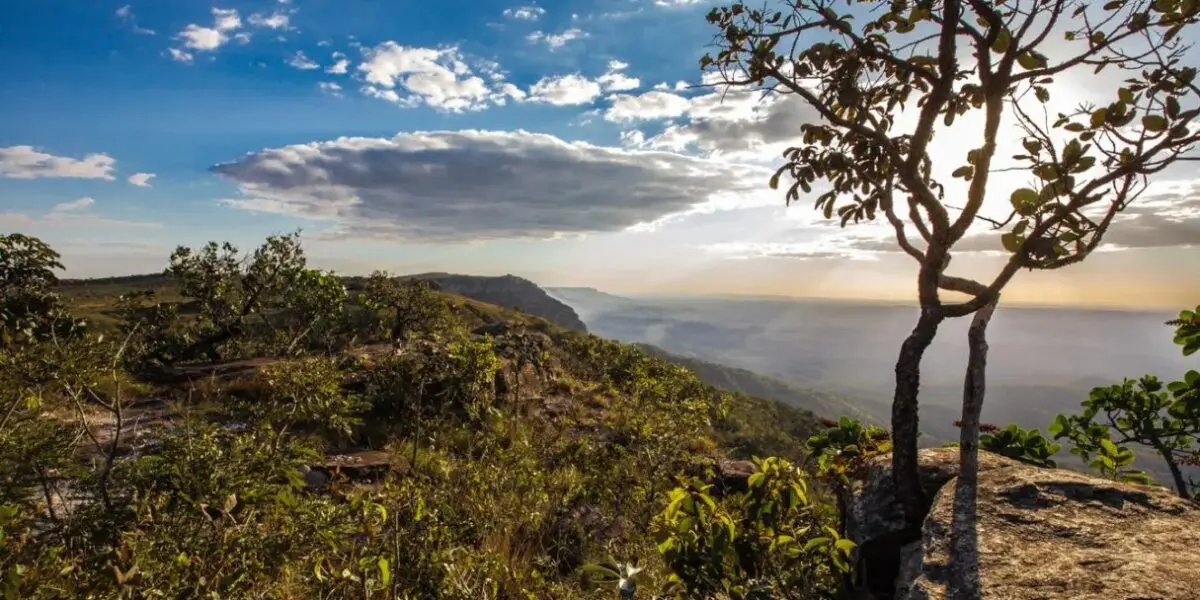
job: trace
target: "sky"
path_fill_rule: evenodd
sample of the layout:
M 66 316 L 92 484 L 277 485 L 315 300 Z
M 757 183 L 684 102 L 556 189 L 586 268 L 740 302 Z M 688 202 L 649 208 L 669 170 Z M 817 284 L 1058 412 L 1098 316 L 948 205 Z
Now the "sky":
M 68 278 L 159 272 L 173 248 L 220 240 L 250 250 L 268 235 L 301 230 L 311 264 L 344 273 L 444 271 L 484 275 L 515 274 L 545 285 L 594 287 L 615 293 L 707 293 L 908 300 L 915 296 L 915 262 L 899 253 L 882 223 L 840 228 L 813 210 L 811 197 L 789 205 L 766 184 L 783 151 L 815 113 L 794 97 L 718 92 L 701 84 L 699 62 L 714 34 L 703 15 L 716 4 L 707 0 L 443 0 L 432 2 L 365 0 L 234 0 L 212 4 L 192 1 L 0 0 L 0 231 L 38 235 L 62 253 Z M 1171 307 L 1200 303 L 1200 176 L 1175 168 L 1159 175 L 1141 204 L 1115 223 L 1107 245 L 1083 264 L 1052 273 L 1020 273 L 1005 295 L 1010 301 L 1048 304 Z M 985 281 L 1002 266 L 1000 244 L 984 228 L 965 239 L 953 267 Z M 1056 103 L 1112 91 L 1114 81 L 1086 73 L 1059 78 Z M 980 124 L 969 116 L 933 140 L 934 157 L 965 156 L 965 140 Z M 1019 178 L 997 176 L 987 205 L 999 219 Z

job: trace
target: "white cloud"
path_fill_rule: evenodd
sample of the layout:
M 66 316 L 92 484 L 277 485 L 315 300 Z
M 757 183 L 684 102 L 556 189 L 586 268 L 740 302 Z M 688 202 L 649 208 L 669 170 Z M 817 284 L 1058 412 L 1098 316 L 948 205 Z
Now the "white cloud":
M 628 91 L 636 89 L 641 85 L 640 79 L 634 77 L 630 77 L 620 72 L 609 72 L 597 78 L 597 81 L 602 87 L 605 92 Z
M 358 66 L 367 84 L 362 91 L 369 96 L 384 99 L 402 106 L 426 105 L 442 111 L 455 112 L 481 110 L 491 104 L 504 104 L 509 97 L 519 99 L 519 90 L 503 83 L 503 77 L 493 65 L 482 64 L 479 71 L 489 76 L 490 83 L 479 76 L 456 47 L 430 48 L 405 47 L 390 40 L 366 51 L 366 61 Z
M 213 7 L 212 12 L 215 20 L 214 25 L 217 30 L 224 31 L 234 30 L 240 28 L 242 24 L 240 17 L 236 9 L 222 9 Z
M 51 211 L 40 217 L 34 217 L 24 213 L 0 213 L 0 225 L 7 229 L 58 228 L 122 228 L 126 227 L 141 228 L 162 227 L 159 223 L 128 221 L 108 218 L 95 214 L 88 210 L 97 203 L 90 197 L 82 197 L 77 200 L 56 204 Z
M 636 151 L 565 141 L 552 136 L 521 131 L 469 131 L 412 132 L 391 138 L 342 138 L 332 141 L 265 149 L 212 168 L 214 172 L 240 184 L 243 197 L 223 200 L 225 205 L 256 212 L 270 212 L 328 221 L 336 228 L 336 237 L 372 237 L 437 242 L 508 238 L 551 238 L 559 235 L 621 230 L 702 205 L 722 195 L 738 199 L 759 188 L 767 170 L 665 152 Z
M 261 13 L 254 13 L 247 19 L 251 24 L 260 27 L 285 30 L 290 28 L 290 18 L 288 14 L 280 11 L 276 11 L 268 15 Z
M 156 174 L 148 173 L 137 173 L 130 175 L 127 179 L 128 183 L 140 187 L 151 187 L 149 183 L 150 179 L 154 178 Z
M 549 34 L 539 30 L 532 32 L 526 36 L 527 40 L 533 43 L 543 42 L 549 49 L 554 50 L 561 48 L 570 41 L 583 38 L 589 35 L 582 30 L 577 28 L 570 28 L 558 34 Z
M 652 120 L 678 117 L 686 113 L 690 105 L 690 99 L 672 93 L 658 90 L 654 90 L 638 95 L 617 94 L 610 97 L 612 105 L 605 113 L 605 119 L 616 122 L 625 122 L 639 120 Z
M 181 62 L 188 63 L 192 62 L 194 58 L 194 54 L 175 48 L 168 48 L 167 50 L 172 59 Z
M 98 153 L 89 154 L 81 159 L 56 156 L 36 150 L 33 146 L 23 145 L 0 148 L 0 177 L 19 179 L 48 178 L 73 178 L 114 180 L 113 172 L 116 160 L 106 154 Z
M 154 30 L 142 27 L 138 23 L 135 14 L 133 13 L 131 5 L 125 5 L 118 8 L 115 13 L 119 19 L 130 27 L 133 32 L 145 35 L 154 35 L 157 33 Z
M 530 87 L 530 101 L 546 103 L 556 105 L 572 105 L 587 104 L 592 102 L 602 94 L 601 84 L 580 74 L 569 74 L 564 76 L 544 77 Z
M 505 9 L 502 14 L 507 18 L 519 20 L 536 20 L 546 13 L 545 9 L 535 5 L 529 5 Z
M 53 209 L 54 212 L 62 212 L 82 210 L 95 204 L 95 200 L 90 197 L 82 197 L 76 200 L 57 204 Z
M 287 60 L 287 63 L 294 68 L 302 70 L 310 70 L 319 69 L 320 65 L 306 56 L 303 51 L 297 51 L 294 55 Z
M 249 39 L 248 34 L 232 34 L 242 26 L 242 21 L 236 9 L 223 9 L 215 7 L 211 9 L 214 21 L 213 25 L 209 27 L 193 24 L 188 25 L 175 37 L 183 42 L 184 47 L 191 50 L 206 52 L 214 51 L 230 40 L 235 38 L 244 43 Z M 191 54 L 181 50 L 169 49 L 173 59 L 188 63 L 191 59 Z
M 322 91 L 337 97 L 341 97 L 342 86 L 334 82 L 318 82 L 318 88 Z
M 342 75 L 347 73 L 350 62 L 345 56 L 345 55 L 339 52 L 334 52 L 331 57 L 335 59 L 335 63 L 325 69 L 326 73 Z

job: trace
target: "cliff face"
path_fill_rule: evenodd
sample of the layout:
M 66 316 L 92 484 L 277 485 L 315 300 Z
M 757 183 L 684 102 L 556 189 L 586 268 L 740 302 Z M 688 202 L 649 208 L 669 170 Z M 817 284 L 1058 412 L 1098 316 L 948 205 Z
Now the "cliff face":
M 955 483 L 958 467 L 957 448 L 924 449 L 921 454 L 922 482 L 934 501 L 919 533 L 903 531 L 903 520 L 891 502 L 890 462 L 887 456 L 870 464 L 864 483 L 850 503 L 847 526 L 849 535 L 861 544 L 871 590 L 877 597 L 916 600 L 948 598 L 947 584 L 952 560 L 977 563 L 982 597 L 999 600 L 1117 599 L 1168 600 L 1195 598 L 1200 582 L 1200 506 L 1181 499 L 1164 488 L 1129 485 L 1061 469 L 1041 469 L 981 451 L 974 545 L 967 553 L 950 552 L 952 520 L 956 510 Z
M 506 308 L 512 308 L 544 319 L 572 331 L 587 332 L 586 326 L 574 309 L 550 296 L 541 288 L 531 281 L 511 275 L 497 277 L 443 274 L 420 274 L 416 277 L 433 281 L 439 285 L 442 290 Z

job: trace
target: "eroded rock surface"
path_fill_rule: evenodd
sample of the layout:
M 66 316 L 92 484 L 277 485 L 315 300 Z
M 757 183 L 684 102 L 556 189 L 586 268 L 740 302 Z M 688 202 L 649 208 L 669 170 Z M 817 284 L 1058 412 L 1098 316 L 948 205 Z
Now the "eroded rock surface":
M 980 473 L 977 517 L 978 555 L 953 558 L 978 560 L 983 598 L 1010 600 L 1092 599 L 1131 600 L 1180 600 L 1200 597 L 1200 508 L 1165 489 L 1127 485 L 1059 469 L 1041 469 L 1024 465 Z M 912 600 L 945 597 L 945 578 L 948 573 L 950 525 L 955 508 L 953 485 L 943 487 L 924 523 L 920 559 L 911 559 L 897 579 L 897 597 Z
M 981 453 L 976 525 L 977 547 L 973 555 L 952 557 L 956 560 L 978 560 L 982 597 L 988 600 L 1180 600 L 1200 597 L 1200 506 L 1178 498 L 1169 489 L 1123 484 L 1063 469 L 1040 469 L 985 452 Z M 893 588 L 897 600 L 946 599 L 946 582 L 949 575 L 951 522 L 955 510 L 954 479 L 957 475 L 957 449 L 930 449 L 921 451 L 922 480 L 928 490 L 936 494 L 919 536 L 904 531 L 903 520 L 891 501 L 890 461 L 885 456 L 870 465 L 862 487 L 851 501 L 847 530 L 873 561 L 867 571 L 897 573 Z

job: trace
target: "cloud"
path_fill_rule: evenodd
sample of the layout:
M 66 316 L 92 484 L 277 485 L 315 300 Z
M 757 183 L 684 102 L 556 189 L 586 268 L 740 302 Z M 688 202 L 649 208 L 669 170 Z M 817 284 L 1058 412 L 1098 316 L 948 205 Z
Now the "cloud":
M 303 51 L 298 50 L 295 54 L 286 61 L 288 65 L 301 70 L 310 70 L 319 69 L 320 65 L 306 56 Z
M 140 187 L 150 187 L 149 180 L 155 177 L 155 174 L 149 173 L 136 173 L 131 175 L 127 179 L 128 183 Z
M 326 73 L 341 75 L 347 74 L 350 62 L 345 55 L 339 52 L 333 52 L 332 57 L 336 62 L 325 69 Z
M 167 50 L 172 59 L 179 62 L 190 63 L 194 60 L 194 54 L 175 48 L 168 48 Z
M 617 94 L 610 97 L 612 105 L 605 113 L 605 118 L 610 121 L 619 122 L 626 122 L 640 120 L 652 120 L 673 118 L 681 116 L 688 111 L 690 104 L 690 99 L 673 93 L 659 90 L 654 90 L 638 95 Z
M 536 20 L 546 13 L 545 9 L 535 5 L 529 5 L 505 9 L 502 14 L 507 18 L 518 20 Z
M 272 29 L 285 30 L 290 29 L 290 18 L 288 14 L 280 11 L 276 11 L 268 15 L 261 13 L 254 13 L 248 19 L 249 23 L 255 26 Z
M 97 227 L 114 228 L 156 228 L 162 225 L 157 223 L 119 220 L 107 218 L 94 214 L 89 211 L 96 203 L 92 197 L 82 197 L 77 200 L 56 204 L 51 211 L 40 217 L 33 217 L 23 213 L 9 212 L 0 214 L 0 225 L 8 229 L 53 228 L 93 228 Z
M 133 12 L 131 5 L 125 5 L 118 8 L 115 13 L 118 18 L 125 24 L 129 26 L 134 33 L 146 35 L 154 35 L 157 33 L 153 30 L 139 26 L 136 17 Z
M 19 179 L 50 178 L 69 178 L 114 180 L 113 172 L 116 160 L 106 154 L 98 153 L 89 154 L 81 159 L 56 156 L 36 150 L 33 146 L 23 145 L 0 148 L 0 177 Z
M 476 73 L 456 47 L 430 48 L 408 47 L 389 41 L 365 51 L 367 60 L 358 67 L 367 83 L 362 92 L 368 96 L 379 98 L 407 107 L 425 105 L 445 112 L 457 112 L 481 110 L 492 104 L 503 105 L 509 98 L 518 99 L 524 95 L 513 86 L 503 82 L 503 77 L 494 64 L 480 63 L 479 70 L 491 80 L 486 81 Z
M 577 73 L 560 76 L 544 77 L 529 88 L 529 101 L 558 105 L 572 105 L 589 104 L 602 94 L 602 84 Z
M 410 132 L 390 138 L 351 138 L 262 150 L 211 168 L 214 172 L 240 184 L 243 197 L 223 200 L 229 206 L 252 211 L 278 213 L 333 222 L 338 237 L 373 237 L 424 242 L 455 242 L 503 238 L 543 238 L 591 232 L 618 231 L 702 204 L 719 195 L 741 196 L 760 186 L 762 173 L 737 165 L 664 152 L 638 151 L 565 141 L 552 136 L 521 131 L 469 131 Z
M 320 90 L 336 97 L 342 97 L 342 86 L 334 82 L 319 82 L 318 87 Z
M 582 30 L 577 28 L 570 28 L 558 34 L 550 34 L 539 30 L 532 32 L 526 36 L 527 40 L 533 43 L 544 43 L 551 50 L 559 49 L 572 40 L 580 39 L 588 36 L 588 34 Z
M 597 81 L 602 87 L 605 92 L 629 91 L 640 87 L 641 83 L 638 78 L 630 77 L 626 75 L 622 72 L 629 66 L 628 63 L 617 60 L 610 60 L 608 64 L 608 69 L 606 73 L 597 78 Z
M 223 9 L 215 7 L 211 9 L 214 21 L 213 25 L 209 27 L 193 24 L 188 25 L 175 37 L 183 42 L 183 46 L 190 50 L 205 52 L 215 51 L 231 39 L 237 38 L 241 41 L 248 41 L 248 34 L 230 35 L 242 26 L 242 21 L 236 9 Z M 184 62 L 190 62 L 192 54 L 173 47 L 170 51 L 172 58 Z
M 63 212 L 81 210 L 89 207 L 95 204 L 95 200 L 90 197 L 82 197 L 76 200 L 57 204 L 52 211 L 57 212 Z

